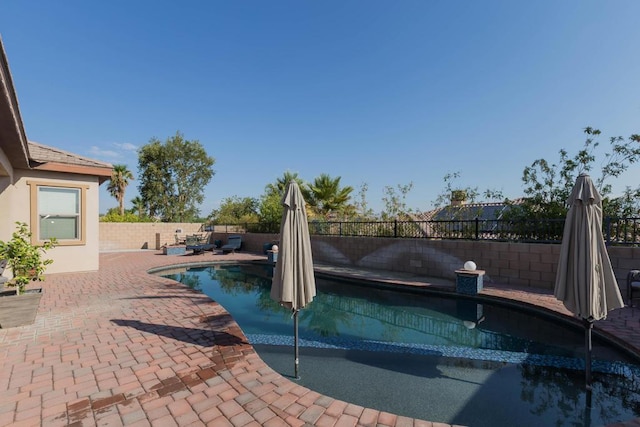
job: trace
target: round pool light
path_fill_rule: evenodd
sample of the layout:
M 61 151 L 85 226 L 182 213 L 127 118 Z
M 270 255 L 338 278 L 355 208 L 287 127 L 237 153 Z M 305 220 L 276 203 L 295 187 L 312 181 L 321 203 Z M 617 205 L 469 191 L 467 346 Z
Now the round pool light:
M 472 271 L 476 270 L 477 266 L 476 266 L 475 262 L 471 261 L 466 261 L 464 264 L 463 269 L 466 270 Z

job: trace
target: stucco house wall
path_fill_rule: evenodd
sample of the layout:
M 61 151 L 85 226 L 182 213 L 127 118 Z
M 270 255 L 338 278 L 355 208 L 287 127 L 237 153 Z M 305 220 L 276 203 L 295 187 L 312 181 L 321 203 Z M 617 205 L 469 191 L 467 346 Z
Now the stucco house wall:
M 45 255 L 54 262 L 48 266 L 46 273 L 72 272 L 97 270 L 99 266 L 99 185 L 110 177 L 112 165 L 34 142 L 28 141 L 18 105 L 17 97 L 2 40 L 0 38 L 0 240 L 6 241 L 10 240 L 18 222 L 27 223 L 34 236 L 38 236 L 37 230 L 40 223 L 36 197 L 49 186 L 58 188 L 69 187 L 79 192 L 82 208 L 80 214 L 80 238 L 65 240 Z M 47 225 L 55 232 L 54 218 Z M 4 271 L 3 276 L 11 278 L 11 272 Z M 39 244 L 34 238 L 31 243 Z
M 30 189 L 28 183 L 31 179 L 52 184 L 77 186 L 82 185 L 88 185 L 85 209 L 85 227 L 84 244 L 60 245 L 47 252 L 46 257 L 55 261 L 47 267 L 46 273 L 90 271 L 99 270 L 99 230 L 98 226 L 99 210 L 99 187 L 98 178 L 66 173 L 31 171 L 20 170 L 17 175 L 18 179 L 15 185 L 14 199 L 19 207 L 14 214 L 16 218 L 12 223 L 13 226 L 17 220 L 31 224 Z
M 26 222 L 34 232 L 37 225 L 32 224 L 32 211 L 29 181 L 36 181 L 53 185 L 86 186 L 85 211 L 82 220 L 85 224 L 84 231 L 84 241 L 78 245 L 70 244 L 60 245 L 48 252 L 46 257 L 55 261 L 47 267 L 46 273 L 51 273 L 98 270 L 99 266 L 99 177 L 60 172 L 15 169 L 13 178 L 15 182 L 11 185 L 9 177 L 0 177 L 0 240 L 9 241 L 16 228 L 16 222 Z

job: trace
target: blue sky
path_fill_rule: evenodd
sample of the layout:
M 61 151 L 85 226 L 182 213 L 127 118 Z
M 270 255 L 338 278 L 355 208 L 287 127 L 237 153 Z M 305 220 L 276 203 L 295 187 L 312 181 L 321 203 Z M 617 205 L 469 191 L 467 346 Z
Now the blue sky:
M 584 144 L 583 127 L 592 126 L 602 130 L 601 144 L 606 147 L 609 137 L 640 133 L 640 34 L 637 30 L 640 0 L 546 0 L 530 2 L 512 0 L 290 1 L 161 1 L 157 0 L 61 1 L 4 0 L 0 8 L 0 32 L 6 49 L 28 139 L 115 164 L 124 163 L 137 175 L 137 149 L 154 137 L 164 140 L 179 131 L 188 139 L 200 141 L 217 163 L 200 212 L 205 216 L 226 197 L 260 197 L 265 187 L 289 170 L 310 182 L 324 172 L 357 190 L 366 182 L 369 206 L 381 211 L 384 187 L 414 184 L 405 202 L 414 210 L 427 210 L 443 190 L 446 173 L 460 172 L 457 186 L 500 190 L 511 199 L 522 195 L 521 171 L 539 157 L 556 162 L 561 147 L 575 154 Z M 615 192 L 640 183 L 640 165 L 633 165 L 614 185 Z M 118 205 L 101 187 L 100 212 Z M 127 188 L 127 201 L 137 195 L 136 180 Z

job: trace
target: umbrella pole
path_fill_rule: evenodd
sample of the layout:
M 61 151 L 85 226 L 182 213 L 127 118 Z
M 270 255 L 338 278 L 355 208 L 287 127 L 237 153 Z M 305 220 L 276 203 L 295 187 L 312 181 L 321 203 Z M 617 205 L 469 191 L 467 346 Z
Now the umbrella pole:
M 585 319 L 586 336 L 585 337 L 585 364 L 586 386 L 586 390 L 591 390 L 592 386 L 591 369 L 592 338 L 592 334 L 593 322 Z
M 586 400 L 584 419 L 584 427 L 591 427 L 591 421 L 592 399 L 592 391 L 590 388 L 586 390 L 585 402 Z
M 294 365 L 295 379 L 300 379 L 298 371 L 299 371 L 299 359 L 298 336 L 298 310 L 295 310 L 293 315 L 294 319 Z

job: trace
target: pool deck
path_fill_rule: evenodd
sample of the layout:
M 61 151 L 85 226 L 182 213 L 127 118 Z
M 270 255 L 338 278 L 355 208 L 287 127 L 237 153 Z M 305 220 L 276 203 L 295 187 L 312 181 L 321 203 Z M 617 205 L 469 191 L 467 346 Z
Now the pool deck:
M 260 426 L 273 427 L 298 426 L 445 427 L 450 425 L 398 416 L 327 397 L 301 386 L 272 370 L 258 357 L 235 322 L 224 309 L 204 295 L 167 279 L 145 273 L 151 268 L 183 263 L 246 260 L 266 260 L 266 256 L 246 253 L 181 256 L 162 255 L 158 250 L 100 253 L 100 270 L 96 272 L 48 275 L 46 281 L 38 284 L 43 290 L 34 324 L 0 330 L 0 426 L 207 426 L 226 427 Z M 594 330 L 610 335 L 640 354 L 640 309 L 626 307 L 611 312 L 607 320 L 596 322 Z M 316 265 L 317 272 L 415 286 L 452 287 L 453 283 L 437 279 L 388 272 Z M 571 315 L 548 291 L 532 290 L 486 283 L 482 295 L 512 299 L 547 308 L 561 315 Z M 640 418 L 613 426 L 640 426 Z

